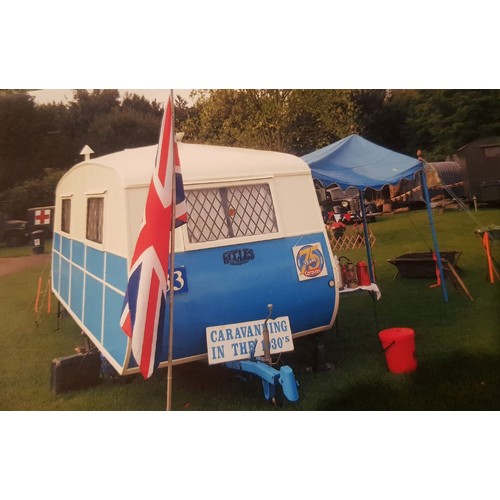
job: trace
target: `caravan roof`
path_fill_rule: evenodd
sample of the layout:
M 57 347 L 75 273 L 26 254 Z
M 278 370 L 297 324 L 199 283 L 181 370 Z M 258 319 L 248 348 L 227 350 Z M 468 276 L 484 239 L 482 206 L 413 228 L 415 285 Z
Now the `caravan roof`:
M 284 175 L 310 174 L 310 169 L 304 161 L 297 157 L 289 154 L 229 147 L 178 143 L 184 185 L 235 179 L 263 178 Z M 125 150 L 89 160 L 78 164 L 74 168 L 84 165 L 95 164 L 111 168 L 116 171 L 121 180 L 123 187 L 141 186 L 149 184 L 154 166 L 157 150 L 157 145 Z

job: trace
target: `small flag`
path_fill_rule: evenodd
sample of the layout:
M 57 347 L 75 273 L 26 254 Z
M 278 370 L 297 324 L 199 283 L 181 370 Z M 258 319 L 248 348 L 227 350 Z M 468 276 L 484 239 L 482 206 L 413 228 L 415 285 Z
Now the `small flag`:
M 152 177 L 147 198 L 143 220 L 131 263 L 127 288 L 120 323 L 122 330 L 132 339 L 132 352 L 144 378 L 149 378 L 158 364 L 160 351 L 159 347 L 162 338 L 168 282 L 168 273 L 171 238 L 171 229 L 173 213 L 172 199 L 173 189 L 173 172 L 175 167 L 176 197 L 175 213 L 177 227 L 188 221 L 177 145 L 174 140 L 173 126 L 172 99 L 169 98 L 163 117 L 158 150 L 155 167 Z

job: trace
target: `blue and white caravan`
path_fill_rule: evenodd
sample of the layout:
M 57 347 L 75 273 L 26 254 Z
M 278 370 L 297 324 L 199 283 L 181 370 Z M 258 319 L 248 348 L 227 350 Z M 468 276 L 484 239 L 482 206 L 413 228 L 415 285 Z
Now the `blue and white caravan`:
M 207 338 L 218 342 L 220 330 L 210 336 L 207 329 L 221 325 L 251 324 L 267 316 L 268 304 L 272 304 L 273 317 L 286 318 L 287 323 L 276 323 L 274 328 L 289 325 L 293 339 L 331 329 L 337 313 L 338 301 L 337 274 L 308 165 L 298 157 L 283 153 L 180 143 L 179 152 L 190 221 L 175 230 L 175 271 L 174 364 L 206 359 L 223 356 L 222 349 L 207 349 Z M 67 172 L 57 186 L 52 263 L 52 287 L 57 299 L 120 375 L 138 373 L 129 340 L 119 325 L 130 262 L 141 223 L 149 184 L 154 166 L 157 146 L 126 150 L 81 162 Z M 161 367 L 167 364 L 169 343 L 165 340 L 161 352 Z M 245 355 L 247 348 L 242 341 L 239 354 Z M 164 330 L 165 339 L 168 333 L 168 310 Z M 245 329 L 239 329 L 240 335 L 244 340 Z

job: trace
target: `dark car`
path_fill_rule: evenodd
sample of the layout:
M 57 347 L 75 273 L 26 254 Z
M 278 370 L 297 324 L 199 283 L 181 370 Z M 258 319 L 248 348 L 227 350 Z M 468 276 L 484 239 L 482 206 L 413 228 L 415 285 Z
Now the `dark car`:
M 9 220 L 2 214 L 0 214 L 0 241 L 5 241 L 8 247 L 12 247 L 24 245 L 29 242 L 29 237 L 28 222 L 23 220 Z

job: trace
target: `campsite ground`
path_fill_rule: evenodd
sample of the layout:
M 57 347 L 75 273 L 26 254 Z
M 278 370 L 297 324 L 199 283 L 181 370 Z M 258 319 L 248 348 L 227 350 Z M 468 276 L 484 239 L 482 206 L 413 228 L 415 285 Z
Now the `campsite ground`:
M 459 211 L 435 212 L 435 220 L 441 249 L 462 251 L 459 262 L 462 277 L 473 297 L 474 301 L 448 283 L 449 303 L 444 303 L 440 288 L 428 288 L 434 280 L 394 278 L 395 268 L 386 260 L 411 251 L 426 251 L 432 246 L 425 210 L 381 217 L 370 226 L 377 239 L 373 248 L 377 278 L 382 296 L 375 309 L 368 295 L 341 296 L 337 326 L 323 336 L 327 361 L 334 366 L 333 370 L 318 373 L 311 370 L 314 352 L 312 338 L 297 339 L 295 351 L 283 357 L 284 362 L 292 367 L 299 383 L 300 401 L 296 404 L 285 404 L 285 410 L 500 410 L 500 343 L 498 326 L 500 322 L 500 282 L 492 284 L 486 280 L 486 261 L 480 240 L 474 232 L 478 225 Z M 75 347 L 84 343 L 79 330 L 69 316 L 64 316 L 58 323 L 54 306 L 48 315 L 45 285 L 51 272 L 47 252 L 36 265 L 0 277 L 0 315 L 4 321 L 0 333 L 0 349 L 4 354 L 0 372 L 0 410 L 163 410 L 165 403 L 166 371 L 160 369 L 148 382 L 133 376 L 127 384 L 106 378 L 98 387 L 56 395 L 50 394 L 50 364 L 52 359 L 74 353 Z M 205 362 L 174 367 L 173 409 L 181 410 L 282 410 L 265 401 L 259 379 L 243 379 L 223 366 L 208 366 Z M 410 327 L 415 331 L 418 368 L 411 374 L 395 375 L 388 372 L 376 330 L 396 326 Z M 475 215 L 480 225 L 499 223 L 500 211 L 493 209 L 483 209 Z M 39 312 L 34 312 L 35 297 L 40 276 L 43 283 Z M 367 259 L 361 249 L 345 254 L 354 262 Z M 29 256 L 15 264 L 37 262 Z M 500 249 L 497 244 L 493 250 L 498 262 Z
M 38 255 L 33 255 L 14 257 L 10 257 L 0 258 L 0 277 L 19 272 L 28 269 L 42 265 L 46 264 L 50 259 L 50 254 L 40 254 Z

